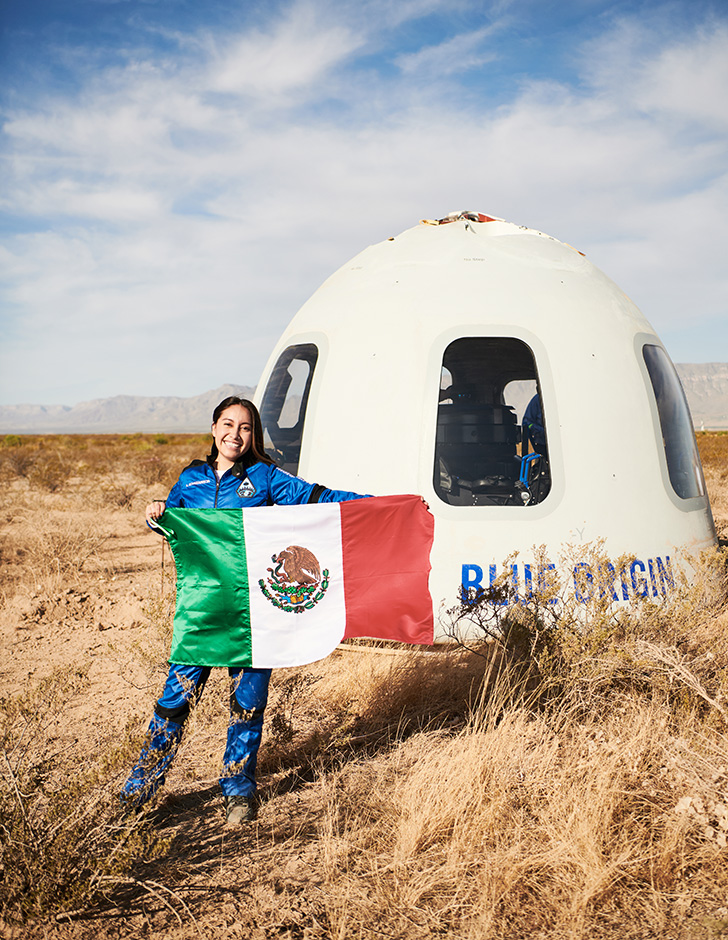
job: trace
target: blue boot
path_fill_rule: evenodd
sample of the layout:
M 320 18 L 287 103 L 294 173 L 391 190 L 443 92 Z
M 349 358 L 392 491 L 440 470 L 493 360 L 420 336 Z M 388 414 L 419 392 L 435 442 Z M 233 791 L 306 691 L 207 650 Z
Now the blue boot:
M 164 781 L 167 770 L 171 764 L 182 736 L 182 725 L 160 718 L 155 712 L 148 728 L 146 740 L 137 762 L 121 791 L 120 798 L 124 807 L 137 811 L 153 796 Z

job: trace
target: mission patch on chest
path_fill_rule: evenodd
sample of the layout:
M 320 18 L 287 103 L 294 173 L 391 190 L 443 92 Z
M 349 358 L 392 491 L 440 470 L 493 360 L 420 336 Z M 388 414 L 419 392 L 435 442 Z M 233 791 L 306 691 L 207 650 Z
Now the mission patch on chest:
M 242 498 L 250 498 L 256 494 L 256 489 L 250 479 L 246 479 L 241 484 L 236 491 L 238 496 Z

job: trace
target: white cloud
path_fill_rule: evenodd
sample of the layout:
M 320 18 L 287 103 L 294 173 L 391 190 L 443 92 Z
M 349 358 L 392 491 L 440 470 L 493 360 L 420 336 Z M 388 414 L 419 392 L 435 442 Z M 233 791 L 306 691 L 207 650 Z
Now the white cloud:
M 641 86 L 636 89 L 636 103 L 642 110 L 661 112 L 683 118 L 691 123 L 704 122 L 724 130 L 728 127 L 728 27 L 716 26 L 699 33 L 695 42 L 688 44 L 676 44 L 662 51 L 653 63 L 645 69 Z
M 494 33 L 497 27 L 488 27 L 456 36 L 435 46 L 429 46 L 412 53 L 398 56 L 394 61 L 404 74 L 425 73 L 429 76 L 449 75 L 478 67 L 497 57 L 494 52 L 485 52 L 482 48 L 484 41 Z
M 283 105 L 287 102 L 284 96 L 301 89 L 305 90 L 322 79 L 330 69 L 346 60 L 363 43 L 347 27 L 329 23 L 313 3 L 298 1 L 268 33 L 257 31 L 228 42 L 211 64 L 208 89 L 272 100 L 277 98 Z
M 621 19 L 606 33 L 586 45 L 583 51 L 582 64 L 585 75 L 597 93 L 607 95 L 613 103 L 629 112 L 675 120 L 681 118 L 692 124 L 704 122 L 724 131 L 728 124 L 728 24 L 715 20 L 696 26 L 692 31 L 678 35 L 668 29 L 669 21 L 664 20 L 649 30 L 638 19 Z
M 44 215 L 56 215 L 89 220 L 96 220 L 111 224 L 130 222 L 142 222 L 156 218 L 162 208 L 158 194 L 149 190 L 141 190 L 117 184 L 112 188 L 107 186 L 83 184 L 77 180 L 66 179 L 56 182 L 51 182 L 43 187 L 36 186 L 27 190 L 26 208 L 29 214 Z
M 728 212 L 728 181 L 722 104 L 705 102 L 704 89 L 727 80 L 720 50 L 727 37 L 724 27 L 656 39 L 625 20 L 591 47 L 584 88 L 541 82 L 512 88 L 511 101 L 496 110 L 420 92 L 412 76 L 441 69 L 463 48 L 475 63 L 489 34 L 484 28 L 400 58 L 405 75 L 383 78 L 370 63 L 359 71 L 359 55 L 376 47 L 377 29 L 358 30 L 361 7 L 328 16 L 322 5 L 297 4 L 266 30 L 231 37 L 226 44 L 204 36 L 182 62 L 164 61 L 98 73 L 76 99 L 52 97 L 17 111 L 4 127 L 13 151 L 4 203 L 7 213 L 47 220 L 46 231 L 9 237 L 3 257 L 7 301 L 0 401 L 38 400 L 39 387 L 61 402 L 118 393 L 192 394 L 225 381 L 254 382 L 273 341 L 295 310 L 332 270 L 362 248 L 427 218 L 461 208 L 481 210 L 547 231 L 583 250 L 630 294 L 658 328 L 676 329 L 689 314 L 697 328 L 714 321 L 726 299 L 723 222 Z M 106 378 L 111 350 L 120 364 L 111 388 Z M 317 103 L 335 97 L 340 111 L 316 110 Z M 418 16 L 433 7 L 425 1 L 410 8 Z

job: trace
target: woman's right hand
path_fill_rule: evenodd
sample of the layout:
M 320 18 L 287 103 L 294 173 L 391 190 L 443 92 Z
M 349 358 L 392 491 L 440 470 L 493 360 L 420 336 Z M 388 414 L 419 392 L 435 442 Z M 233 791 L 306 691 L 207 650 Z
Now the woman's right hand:
M 166 502 L 162 500 L 157 500 L 148 504 L 145 511 L 147 523 L 154 522 L 159 519 L 164 512 L 166 507 Z

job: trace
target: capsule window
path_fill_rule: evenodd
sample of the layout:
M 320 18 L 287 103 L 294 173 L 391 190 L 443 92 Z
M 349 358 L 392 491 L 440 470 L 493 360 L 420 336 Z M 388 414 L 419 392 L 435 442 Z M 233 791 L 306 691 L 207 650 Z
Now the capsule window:
M 643 348 L 643 355 L 656 401 L 662 439 L 670 482 L 678 497 L 685 499 L 705 496 L 705 485 L 691 417 L 685 394 L 674 366 L 666 353 L 661 347 L 647 344 Z
M 266 449 L 280 467 L 293 474 L 298 472 L 303 429 L 311 384 L 318 356 L 318 348 L 313 344 L 304 344 L 289 347 L 282 353 L 270 375 L 263 396 L 260 410 Z
M 522 340 L 502 337 L 466 337 L 454 341 L 445 350 L 441 369 L 434 468 L 434 487 L 438 497 L 448 504 L 462 506 L 488 505 L 525 506 L 539 503 L 548 495 L 551 485 L 545 417 L 533 352 Z

